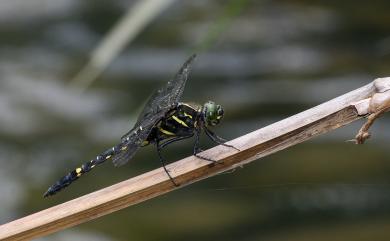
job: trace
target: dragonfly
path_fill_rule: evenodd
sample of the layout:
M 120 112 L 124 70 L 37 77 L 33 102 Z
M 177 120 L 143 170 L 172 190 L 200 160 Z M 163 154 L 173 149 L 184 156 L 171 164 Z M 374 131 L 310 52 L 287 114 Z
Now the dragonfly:
M 166 162 L 162 155 L 162 150 L 171 144 L 188 138 L 195 137 L 193 149 L 193 155 L 197 157 L 212 162 L 216 162 L 213 160 L 198 154 L 202 151 L 199 141 L 202 131 L 214 142 L 232 148 L 239 150 L 231 145 L 225 144 L 226 140 L 214 133 L 210 128 L 219 124 L 224 115 L 224 111 L 221 105 L 219 105 L 212 101 L 208 101 L 203 105 L 180 102 L 190 71 L 196 55 L 194 54 L 185 62 L 173 78 L 166 85 L 154 92 L 146 103 L 133 128 L 122 137 L 120 143 L 98 155 L 93 159 L 76 168 L 61 178 L 56 182 L 44 193 L 44 197 L 48 197 L 54 195 L 97 166 L 110 159 L 116 167 L 122 166 L 131 160 L 140 148 L 149 145 L 154 145 L 157 150 L 158 157 L 164 170 L 173 184 L 177 186 L 179 185 L 170 174 L 166 166 Z

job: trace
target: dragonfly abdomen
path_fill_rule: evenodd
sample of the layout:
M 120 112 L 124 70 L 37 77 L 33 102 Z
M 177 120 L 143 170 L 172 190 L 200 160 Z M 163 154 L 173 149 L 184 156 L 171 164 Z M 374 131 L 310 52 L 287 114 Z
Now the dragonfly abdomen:
M 54 184 L 45 192 L 44 197 L 52 196 L 69 185 L 80 177 L 84 174 L 92 170 L 94 167 L 103 163 L 107 160 L 111 159 L 113 156 L 117 154 L 123 150 L 122 143 L 118 145 L 111 148 L 99 155 L 94 159 L 81 165 L 81 166 L 76 168 L 60 179 Z

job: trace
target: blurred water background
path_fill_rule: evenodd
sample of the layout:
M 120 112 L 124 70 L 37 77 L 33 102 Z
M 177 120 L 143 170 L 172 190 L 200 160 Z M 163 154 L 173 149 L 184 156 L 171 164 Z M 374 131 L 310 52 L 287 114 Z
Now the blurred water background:
M 53 198 L 43 200 L 42 195 L 51 184 L 68 171 L 118 142 L 121 135 L 131 128 L 144 102 L 153 90 L 166 83 L 191 53 L 199 53 L 182 100 L 202 103 L 211 99 L 225 106 L 225 117 L 221 125 L 215 129 L 221 136 L 231 139 L 282 119 L 364 85 L 375 78 L 390 75 L 390 1 L 327 1 L 283 0 L 279 1 L 221 0 L 174 1 L 155 17 L 92 84 L 83 92 L 69 86 L 71 81 L 87 62 L 94 49 L 121 18 L 137 2 L 128 0 L 97 1 L 55 0 L 0 0 L 0 223 L 4 223 L 129 178 L 160 166 L 153 147 L 142 148 L 131 164 L 115 169 L 109 162 L 84 177 Z M 365 145 L 357 146 L 344 141 L 352 138 L 363 122 L 356 123 L 265 158 L 232 173 L 219 175 L 166 195 L 41 239 L 62 241 L 79 240 L 118 241 L 123 240 L 167 241 L 176 240 L 243 240 L 299 241 L 352 240 L 390 240 L 390 151 L 387 144 L 390 139 L 389 117 L 385 116 L 372 128 L 373 136 Z M 168 160 L 177 160 L 190 154 L 192 141 L 186 141 L 175 145 L 164 152 Z M 204 138 L 203 145 L 208 148 L 213 145 Z

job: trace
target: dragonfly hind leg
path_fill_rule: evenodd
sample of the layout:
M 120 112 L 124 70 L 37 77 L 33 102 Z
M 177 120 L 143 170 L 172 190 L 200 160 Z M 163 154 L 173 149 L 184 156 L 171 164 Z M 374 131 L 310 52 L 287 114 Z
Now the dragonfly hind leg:
M 170 179 L 171 181 L 176 187 L 180 185 L 174 181 L 174 179 L 170 174 L 168 169 L 166 168 L 165 161 L 161 153 L 162 149 L 175 142 L 186 139 L 191 138 L 194 134 L 191 133 L 191 134 L 183 136 L 175 137 L 162 143 L 157 139 L 155 141 L 157 149 L 157 154 L 158 152 L 159 159 L 164 169 L 164 170 Z
M 179 137 L 176 137 L 170 140 L 163 142 L 165 143 L 160 143 L 160 141 L 159 140 L 155 140 L 156 145 L 157 149 L 158 156 L 162 166 L 164 170 L 175 187 L 181 186 L 175 182 L 173 177 L 170 175 L 169 171 L 166 167 L 165 160 L 162 155 L 161 150 L 162 152 L 162 149 L 171 144 L 178 141 L 189 138 L 193 136 L 193 134 L 191 134 L 191 135 Z

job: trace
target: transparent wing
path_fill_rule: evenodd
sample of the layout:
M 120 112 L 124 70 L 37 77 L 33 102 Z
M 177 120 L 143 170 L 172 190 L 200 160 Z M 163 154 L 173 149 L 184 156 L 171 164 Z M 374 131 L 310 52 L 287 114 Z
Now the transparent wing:
M 158 120 L 154 119 L 146 119 L 142 122 L 140 122 L 134 126 L 132 130 L 128 131 L 130 132 L 123 137 L 122 136 L 121 150 L 118 154 L 114 155 L 112 160 L 114 165 L 117 167 L 126 164 L 135 154 L 142 145 L 147 138 L 154 126 Z
M 197 55 L 192 55 L 183 65 L 177 73 L 172 80 L 168 81 L 167 85 L 160 89 L 155 92 L 149 99 L 139 117 L 136 125 L 139 124 L 147 119 L 151 119 L 156 118 L 160 119 L 171 109 L 178 103 L 183 93 L 188 76 L 190 71 L 191 65 L 196 56 Z
M 147 138 L 156 123 L 164 117 L 166 113 L 177 105 L 183 93 L 188 76 L 190 71 L 191 65 L 197 55 L 192 55 L 183 65 L 172 80 L 168 81 L 167 85 L 158 90 L 149 98 L 134 127 L 122 137 L 122 143 L 124 150 L 113 157 L 113 162 L 115 166 L 120 166 L 126 163 L 131 159 Z
M 123 147 L 121 148 L 127 148 L 123 151 L 122 151 L 113 157 L 113 162 L 115 166 L 120 166 L 126 164 L 135 154 L 141 146 L 144 140 L 146 140 L 151 131 L 157 122 L 165 115 L 166 111 L 163 109 L 157 112 L 158 108 L 153 108 L 153 105 L 158 105 L 159 94 L 162 90 L 158 90 L 151 96 L 145 106 L 137 120 L 137 121 L 133 128 L 121 138 L 121 140 Z

